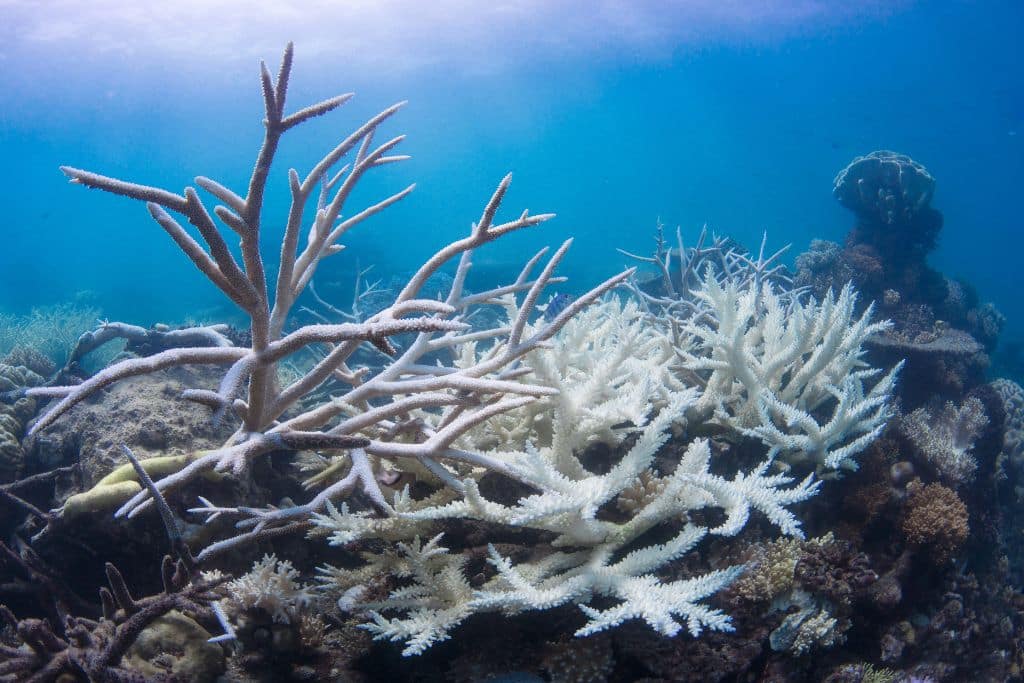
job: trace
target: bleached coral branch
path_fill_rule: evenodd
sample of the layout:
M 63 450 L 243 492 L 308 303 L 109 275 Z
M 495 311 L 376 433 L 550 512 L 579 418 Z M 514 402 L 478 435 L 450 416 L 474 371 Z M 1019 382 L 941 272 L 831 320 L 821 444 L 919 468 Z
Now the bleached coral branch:
M 228 366 L 218 389 L 197 388 L 186 391 L 184 397 L 212 408 L 214 421 L 236 417 L 240 427 L 221 448 L 192 456 L 176 471 L 154 483 L 159 492 L 183 485 L 209 469 L 241 474 L 253 460 L 276 450 L 323 449 L 340 460 L 310 502 L 290 508 L 248 512 L 252 538 L 324 510 L 358 488 L 382 510 L 388 507 L 376 480 L 387 462 L 463 491 L 461 479 L 475 468 L 509 474 L 509 466 L 500 458 L 458 445 L 459 438 L 490 420 L 557 391 L 553 386 L 521 381 L 516 367 L 526 355 L 544 346 L 572 318 L 631 274 L 615 275 L 582 296 L 553 319 L 534 325 L 538 298 L 551 283 L 562 280 L 554 274 L 571 243 L 569 239 L 543 263 L 543 252 L 528 262 L 515 282 L 471 296 L 464 289 L 475 250 L 509 233 L 544 223 L 554 215 L 522 213 L 504 222 L 497 221 L 499 208 L 509 189 L 512 176 L 503 178 L 468 235 L 442 247 L 419 268 L 388 306 L 363 320 L 286 329 L 290 313 L 324 259 L 342 249 L 340 242 L 348 230 L 407 196 L 412 185 L 360 210 L 349 210 L 349 199 L 362 178 L 373 169 L 406 159 L 393 153 L 404 137 L 373 143 L 382 125 L 402 107 L 401 102 L 370 118 L 320 159 L 306 175 L 288 171 L 291 201 L 273 287 L 269 283 L 260 243 L 269 172 L 284 134 L 297 125 L 342 106 L 352 95 L 342 95 L 286 115 L 285 102 L 293 58 L 292 45 L 287 46 L 276 78 L 261 64 L 265 116 L 263 141 L 244 195 L 201 175 L 194 182 L 220 203 L 211 209 L 192 187 L 177 193 L 69 167 L 62 169 L 74 183 L 145 202 L 154 221 L 165 230 L 196 267 L 250 318 L 250 348 L 186 346 L 115 364 L 78 386 L 48 387 L 38 397 L 57 398 L 32 427 L 33 435 L 45 429 L 74 406 L 119 380 L 182 364 L 217 364 Z M 467 322 L 476 307 L 493 304 L 499 295 L 509 297 L 518 309 L 508 324 L 485 330 L 470 330 Z M 297 374 L 288 386 L 279 386 L 278 365 L 313 345 L 326 350 L 311 368 Z M 454 259 L 458 263 L 454 281 L 444 301 L 420 298 L 427 281 Z M 348 367 L 362 344 L 370 344 L 390 358 L 380 370 Z M 446 365 L 444 357 L 459 358 L 462 346 L 490 342 L 490 351 L 467 365 Z M 342 383 L 341 394 L 306 405 L 299 403 L 329 380 Z M 136 514 L 149 506 L 149 491 L 142 491 L 119 509 L 119 516 Z M 389 340 L 399 335 L 413 335 L 413 341 L 400 350 Z M 225 233 L 241 237 L 238 256 L 229 248 Z M 198 240 L 178 221 L 181 217 L 198 231 Z M 349 164 L 334 169 L 347 155 Z
M 808 460 L 829 468 L 855 468 L 854 456 L 876 438 L 892 414 L 890 397 L 900 364 L 867 388 L 867 383 L 878 374 L 863 362 L 865 340 L 889 327 L 889 322 L 872 322 L 872 306 L 859 316 L 855 315 L 856 294 L 849 284 L 836 295 L 830 291 L 820 303 L 812 298 L 806 302 L 780 296 L 769 283 L 756 288 L 729 279 L 722 283 L 709 272 L 697 294 L 708 306 L 707 316 L 682 324 L 689 342 L 678 350 L 686 368 L 704 378 L 705 390 L 697 412 L 736 432 L 759 438 L 772 448 L 771 457 L 780 454 L 789 462 Z
M 809 477 L 793 488 L 783 488 L 793 480 L 785 475 L 765 475 L 769 461 L 749 475 L 738 473 L 732 480 L 710 473 L 711 453 L 706 440 L 693 441 L 671 474 L 665 475 L 660 494 L 643 502 L 628 520 L 613 521 L 599 514 L 643 474 L 651 472 L 654 456 L 668 439 L 667 429 L 698 399 L 694 390 L 677 394 L 641 429 L 635 442 L 607 474 L 588 473 L 578 462 L 572 476 L 559 471 L 551 449 L 530 449 L 512 458 L 512 475 L 542 490 L 509 506 L 485 499 L 471 478 L 465 480 L 465 496 L 442 505 L 426 505 L 395 515 L 410 525 L 453 518 L 469 518 L 556 533 L 552 547 L 578 548 L 572 552 L 554 551 L 538 559 L 515 564 L 491 547 L 489 560 L 499 573 L 482 587 L 471 591 L 460 572 L 464 559 L 437 547 L 438 537 L 427 546 L 399 544 L 398 550 L 417 570 L 391 573 L 412 579 L 412 584 L 396 590 L 388 599 L 362 606 L 375 611 L 367 628 L 379 638 L 406 642 L 405 654 L 417 654 L 448 635 L 452 629 L 473 613 L 498 610 L 508 613 L 549 608 L 568 603 L 578 604 L 591 621 L 576 632 L 585 636 L 617 625 L 626 619 L 641 618 L 664 635 L 674 635 L 680 628 L 679 617 L 694 636 L 704 629 L 731 630 L 728 616 L 700 602 L 732 581 L 742 569 L 733 567 L 678 581 L 663 582 L 650 573 L 691 551 L 707 534 L 734 535 L 742 528 L 752 510 L 760 510 L 784 533 L 800 535 L 799 524 L 787 507 L 814 495 L 818 485 Z M 651 528 L 705 507 L 724 508 L 728 521 L 713 530 L 690 523 L 669 542 L 636 548 L 616 560 L 624 549 Z M 330 531 L 334 543 L 352 541 L 351 525 L 336 517 L 318 516 L 316 523 Z M 333 590 L 349 591 L 357 578 L 335 570 L 327 580 Z M 601 611 L 588 605 L 596 595 L 618 600 L 618 605 Z M 401 616 L 385 618 L 383 612 L 401 612 Z

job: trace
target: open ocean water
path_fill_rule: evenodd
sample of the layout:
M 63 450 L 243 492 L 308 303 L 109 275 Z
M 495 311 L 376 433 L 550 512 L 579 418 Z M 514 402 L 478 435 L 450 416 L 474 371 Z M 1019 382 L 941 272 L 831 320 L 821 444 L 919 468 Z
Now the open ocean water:
M 174 7 L 115 2 L 7 2 L 0 4 L 0 177 L 4 246 L 0 254 L 0 311 L 86 298 L 109 318 L 145 323 L 178 321 L 220 305 L 216 295 L 136 203 L 69 187 L 57 167 L 62 164 L 179 189 L 201 174 L 243 184 L 261 134 L 258 59 L 274 65 L 286 40 L 296 41 L 296 72 L 290 100 L 295 106 L 350 90 L 357 96 L 334 117 L 311 124 L 284 143 L 268 198 L 283 223 L 286 167 L 307 168 L 339 131 L 395 101 L 410 100 L 385 132 L 409 135 L 401 148 L 414 158 L 372 176 L 361 189 L 366 200 L 416 181 L 417 189 L 407 200 L 350 234 L 349 251 L 329 264 L 321 278 L 343 280 L 356 262 L 385 271 L 409 269 L 444 240 L 466 230 L 505 171 L 515 173 L 511 202 L 559 215 L 555 222 L 486 252 L 495 263 L 516 263 L 536 246 L 576 236 L 569 267 L 575 288 L 588 286 L 624 264 L 614 247 L 647 253 L 657 219 L 693 238 L 704 223 L 753 247 L 767 229 L 771 246 L 792 243 L 791 259 L 814 238 L 842 241 L 853 219 L 831 196 L 833 176 L 856 156 L 881 148 L 905 153 L 926 166 L 938 183 L 933 203 L 946 217 L 933 265 L 970 283 L 1008 317 L 1003 342 L 1024 338 L 1024 314 L 1016 256 L 1024 251 L 1019 196 L 1024 174 L 1024 61 L 1019 37 L 1024 9 L 1020 2 L 692 2 L 512 2 L 486 6 L 474 2 L 373 3 L 342 9 L 342 3 L 176 3 Z M 275 224 L 268 223 L 266 242 L 274 245 Z

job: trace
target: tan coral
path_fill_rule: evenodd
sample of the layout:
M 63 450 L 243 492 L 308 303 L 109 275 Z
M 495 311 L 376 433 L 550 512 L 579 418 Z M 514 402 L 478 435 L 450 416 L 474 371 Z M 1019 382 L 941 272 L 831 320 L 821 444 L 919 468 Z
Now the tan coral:
M 30 398 L 22 398 L 10 404 L 0 402 L 0 483 L 16 479 L 24 467 L 26 454 L 21 442 L 26 423 L 35 412 L 35 400 Z M 0 393 L 42 384 L 44 380 L 41 376 L 23 366 L 0 363 Z
M 794 589 L 796 567 L 806 547 L 824 545 L 833 541 L 832 533 L 807 541 L 791 538 L 781 538 L 771 542 L 757 545 L 748 550 L 746 561 L 746 570 L 733 584 L 731 591 L 741 599 L 749 601 L 770 601 Z
M 666 480 L 648 470 L 640 474 L 638 478 L 619 495 L 616 501 L 616 505 L 622 512 L 633 513 L 645 507 L 665 490 Z
M 908 486 L 909 497 L 902 525 L 902 530 L 908 543 L 914 546 L 928 549 L 937 563 L 945 563 L 963 545 L 969 534 L 969 517 L 967 508 L 954 491 L 945 486 L 935 483 L 924 486 L 919 480 Z
M 932 410 L 926 407 L 919 408 L 900 420 L 900 428 L 919 450 L 927 462 L 935 469 L 945 482 L 955 487 L 965 484 L 973 479 L 977 466 L 976 458 L 972 452 L 975 441 L 989 422 L 984 406 L 977 397 L 969 397 L 959 406 L 949 401 L 939 410 Z

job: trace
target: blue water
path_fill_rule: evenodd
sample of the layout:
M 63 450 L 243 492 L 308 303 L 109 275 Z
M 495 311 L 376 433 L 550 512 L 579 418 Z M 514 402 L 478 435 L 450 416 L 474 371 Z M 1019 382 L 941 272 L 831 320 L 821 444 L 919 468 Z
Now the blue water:
M 926 166 L 939 183 L 933 203 L 947 218 L 932 265 L 971 282 L 1009 317 L 1004 340 L 1024 337 L 1018 258 L 1024 251 L 1019 202 L 1024 173 L 1024 56 L 1019 37 L 1024 21 L 1024 5 L 1018 1 L 868 3 L 858 12 L 806 1 L 782 3 L 687 3 L 558 2 L 558 12 L 535 2 L 475 18 L 475 3 L 443 2 L 421 26 L 408 14 L 422 5 L 387 1 L 363 17 L 291 16 L 278 4 L 247 4 L 228 21 L 202 16 L 196 27 L 209 54 L 198 52 L 159 18 L 132 17 L 139 29 L 107 32 L 95 9 L 63 2 L 0 6 L 0 230 L 0 311 L 70 300 L 84 290 L 109 318 L 144 323 L 226 315 L 220 298 L 136 203 L 67 185 L 56 166 L 64 164 L 179 190 L 201 173 L 242 191 L 262 133 L 256 55 L 275 66 L 286 39 L 297 42 L 291 109 L 343 91 L 359 94 L 341 110 L 288 136 L 274 170 L 265 242 L 273 257 L 286 206 L 285 168 L 304 170 L 363 118 L 399 99 L 411 101 L 381 134 L 409 134 L 403 149 L 413 160 L 375 171 L 353 199 L 356 206 L 417 181 L 414 195 L 349 235 L 348 250 L 325 265 L 317 280 L 347 283 L 357 262 L 383 273 L 413 268 L 443 242 L 463 235 L 506 170 L 515 174 L 504 213 L 554 211 L 559 218 L 533 233 L 514 236 L 480 254 L 480 270 L 519 262 L 538 246 L 577 237 L 567 268 L 577 289 L 592 284 L 624 265 L 614 246 L 647 252 L 657 218 L 691 236 L 704 224 L 753 245 L 767 229 L 772 244 L 794 243 L 794 256 L 814 237 L 841 241 L 853 220 L 831 197 L 832 178 L 854 157 L 882 147 L 906 153 Z

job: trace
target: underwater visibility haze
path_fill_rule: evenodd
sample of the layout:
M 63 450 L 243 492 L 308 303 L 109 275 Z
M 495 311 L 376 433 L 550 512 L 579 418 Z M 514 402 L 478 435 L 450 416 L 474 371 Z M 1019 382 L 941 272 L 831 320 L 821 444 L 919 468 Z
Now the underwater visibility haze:
M 1024 249 L 1017 195 L 1024 176 L 1024 6 L 1017 2 L 636 1 L 238 2 L 0 1 L 0 199 L 5 207 L 0 255 L 0 681 L 1024 681 L 1024 307 L 1016 258 Z

